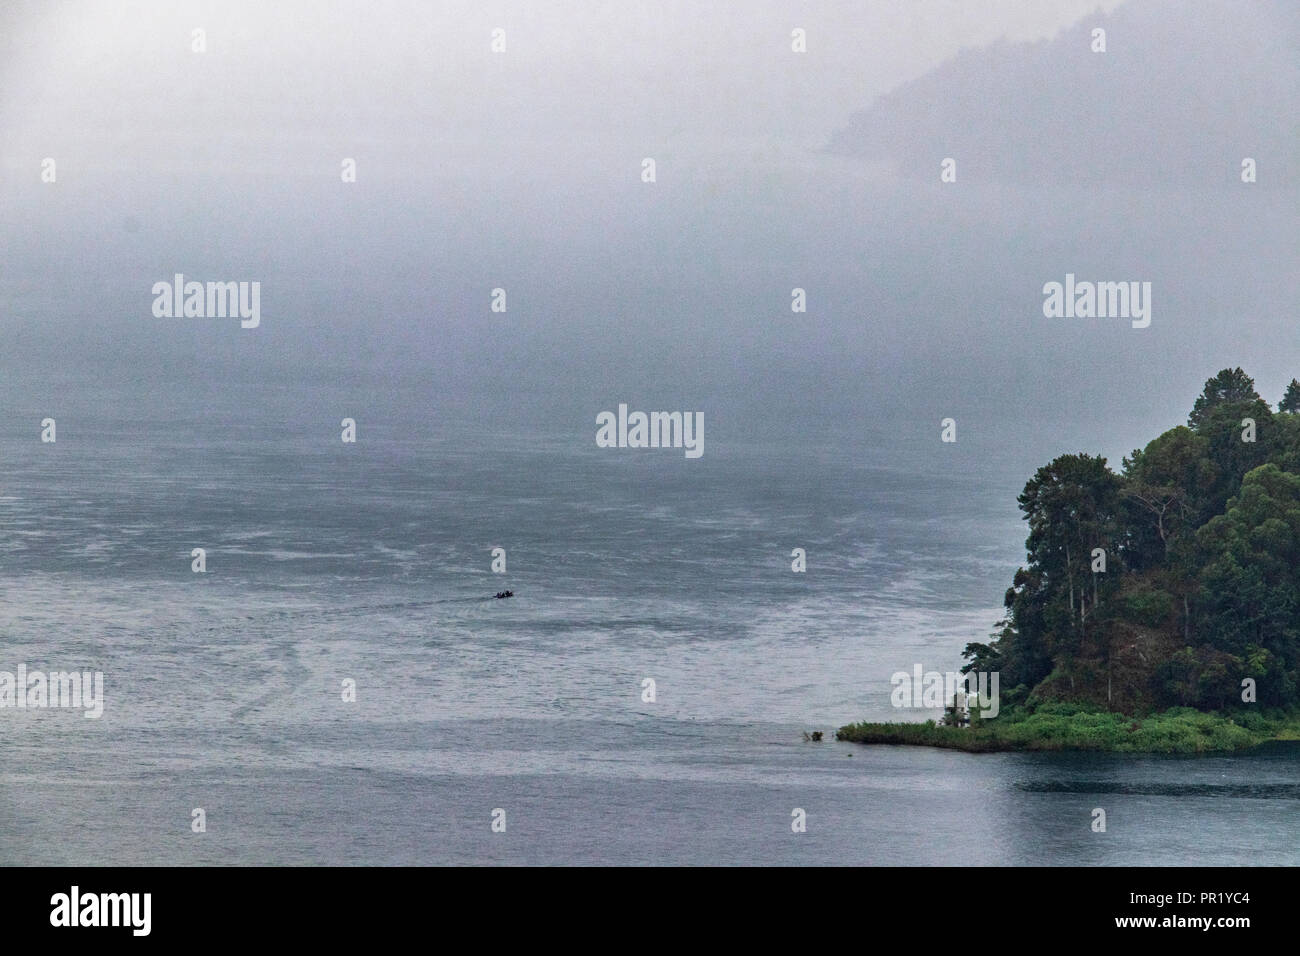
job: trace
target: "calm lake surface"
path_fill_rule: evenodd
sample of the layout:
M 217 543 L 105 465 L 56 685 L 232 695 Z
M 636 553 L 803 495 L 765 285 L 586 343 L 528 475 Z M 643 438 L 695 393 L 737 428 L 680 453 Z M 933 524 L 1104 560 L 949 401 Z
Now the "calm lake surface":
M 339 442 L 339 412 L 303 400 L 280 408 L 265 394 L 253 425 L 228 408 L 189 408 L 166 414 L 129 400 L 84 401 L 60 415 L 55 446 L 36 440 L 42 408 L 22 408 L 1 427 L 0 670 L 103 670 L 107 703 L 98 721 L 71 710 L 0 710 L 0 862 L 7 864 L 474 863 L 579 864 L 1300 864 L 1300 746 L 1276 745 L 1242 757 L 978 754 L 805 742 L 801 733 L 863 719 L 925 719 L 929 712 L 891 709 L 889 675 L 901 669 L 956 669 L 964 643 L 987 638 L 1025 537 L 1013 499 L 1028 474 L 1021 459 L 973 436 L 940 457 L 932 434 L 912 444 L 880 434 L 789 441 L 729 438 L 724 423 L 707 421 L 705 455 L 595 448 L 595 422 L 493 437 L 431 421 L 360 420 L 358 445 Z M 492 547 L 507 549 L 507 574 L 490 573 Z M 791 573 L 792 548 L 807 549 L 807 573 Z M 207 573 L 190 572 L 193 547 L 206 548 Z M 1107 833 L 1091 832 L 1093 808 L 1107 810 Z M 807 811 L 807 833 L 791 832 L 793 809 Z M 191 811 L 204 808 L 207 832 L 191 833 Z M 506 810 L 506 833 L 491 832 L 494 809 Z M 356 681 L 356 702 L 343 702 L 343 681 Z M 655 701 L 642 701 L 644 679 L 655 680 Z

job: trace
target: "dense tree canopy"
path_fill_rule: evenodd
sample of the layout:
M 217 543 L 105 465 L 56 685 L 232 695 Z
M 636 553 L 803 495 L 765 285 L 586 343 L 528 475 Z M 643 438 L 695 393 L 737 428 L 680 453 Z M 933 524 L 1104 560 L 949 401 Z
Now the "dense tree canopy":
M 1189 418 L 1189 426 L 1199 429 L 1213 409 L 1222 405 L 1252 401 L 1259 398 L 1253 380 L 1240 368 L 1222 370 L 1215 376 L 1206 382 L 1202 395 L 1197 398 Z
M 1291 704 L 1300 681 L 1300 384 L 1293 379 L 1276 414 L 1257 394 L 1253 380 L 1240 369 L 1223 370 L 1207 382 L 1185 426 L 1174 427 L 1124 459 L 1119 475 L 1100 456 L 1064 454 L 1037 471 L 1018 499 L 1029 528 L 1026 565 L 1017 571 L 1005 599 L 1007 614 L 990 642 L 967 645 L 968 670 L 999 670 L 1010 700 L 1076 700 L 1131 712 L 1180 705 L 1214 709 L 1241 704 L 1243 679 L 1254 679 L 1259 704 Z
M 1300 382 L 1293 378 L 1287 387 L 1282 400 L 1279 404 L 1278 411 L 1292 413 L 1300 412 Z

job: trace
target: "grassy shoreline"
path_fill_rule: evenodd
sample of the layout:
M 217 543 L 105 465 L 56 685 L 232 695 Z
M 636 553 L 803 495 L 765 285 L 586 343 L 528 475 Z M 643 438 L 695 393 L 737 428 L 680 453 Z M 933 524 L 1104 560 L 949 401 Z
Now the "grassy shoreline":
M 930 720 L 924 723 L 855 723 L 840 728 L 835 734 L 837 740 L 868 744 L 928 746 L 973 752 L 1056 751 L 1073 750 L 1136 753 L 1205 753 L 1243 751 L 1274 740 L 1300 740 L 1300 715 L 1289 713 L 1229 713 L 1203 712 L 1188 708 L 1174 708 L 1159 714 L 1132 716 L 1110 712 L 1089 711 L 1076 705 L 1052 704 L 1031 711 L 1019 709 L 1007 711 L 992 719 L 975 718 L 971 727 L 942 726 Z

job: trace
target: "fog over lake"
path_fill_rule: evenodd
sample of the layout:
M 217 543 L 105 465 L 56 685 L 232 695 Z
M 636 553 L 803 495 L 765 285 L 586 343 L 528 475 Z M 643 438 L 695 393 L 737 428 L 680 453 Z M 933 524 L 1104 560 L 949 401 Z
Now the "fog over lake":
M 1295 313 L 1300 293 L 1300 8 L 1280 0 L 946 3 L 690 4 L 642 8 L 587 3 L 444 3 L 6 4 L 0 12 L 0 399 L 0 666 L 103 671 L 105 713 L 0 710 L 0 863 L 964 863 L 963 843 L 994 864 L 1300 863 L 1291 832 L 1300 750 L 1279 744 L 1245 756 L 1198 758 L 956 753 L 803 741 L 803 731 L 892 718 L 890 674 L 958 668 L 965 643 L 988 639 L 1025 546 L 1016 496 L 1035 468 L 1065 451 L 1120 457 L 1184 420 L 1208 376 L 1241 365 L 1272 404 L 1300 370 Z M 597 447 L 597 416 L 619 408 L 703 414 L 704 452 Z M 156 315 L 154 287 L 184 280 L 259 283 L 260 318 Z M 1044 315 L 1044 285 L 1149 282 L 1149 320 Z M 1086 826 L 1098 798 L 1111 810 L 1105 842 Z M 495 807 L 511 814 L 507 842 L 487 828 Z M 791 807 L 808 809 L 808 834 L 791 834 Z M 192 808 L 206 808 L 209 832 L 192 840 Z M 39 441 L 44 418 L 57 419 L 57 443 Z M 357 444 L 339 442 L 342 419 L 355 420 Z M 790 573 L 794 547 L 806 549 L 807 573 Z M 506 574 L 491 572 L 493 547 L 508 552 Z M 191 573 L 192 548 L 206 549 L 206 573 Z M 958 442 L 939 441 L 944 418 L 956 420 Z

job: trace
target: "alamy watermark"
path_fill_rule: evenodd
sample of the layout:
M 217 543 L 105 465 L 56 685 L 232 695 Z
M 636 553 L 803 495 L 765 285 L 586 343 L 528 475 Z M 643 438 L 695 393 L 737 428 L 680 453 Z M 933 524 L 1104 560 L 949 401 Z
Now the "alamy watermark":
M 68 893 L 56 893 L 51 898 L 50 925 L 54 927 L 129 927 L 135 937 L 149 936 L 151 929 L 151 893 L 98 893 L 82 892 L 79 886 L 73 885 Z
M 1044 284 L 1042 291 L 1044 298 L 1042 309 L 1044 316 L 1050 318 L 1132 318 L 1131 327 L 1138 329 L 1147 328 L 1151 323 L 1151 281 L 1094 282 L 1086 281 L 1076 282 L 1074 273 L 1067 273 L 1064 284 L 1053 281 Z
M 610 411 L 602 411 L 597 416 L 596 445 L 602 448 L 685 448 L 685 458 L 700 458 L 704 451 L 703 412 L 628 412 L 627 404 L 619 404 L 617 415 Z
M 260 281 L 239 281 L 213 282 L 185 281 L 184 273 L 176 273 L 172 282 L 160 281 L 153 284 L 151 293 L 155 296 L 152 308 L 153 316 L 160 318 L 214 318 L 237 317 L 241 319 L 241 327 L 247 329 L 256 328 L 260 323 Z
M 891 677 L 891 704 L 897 708 L 914 708 L 935 709 L 951 707 L 959 723 L 969 719 L 971 710 L 978 710 L 980 718 L 993 718 L 999 714 L 999 672 L 975 672 L 965 673 L 926 671 L 918 662 L 911 672 L 897 671 Z
M 0 671 L 0 708 L 35 709 L 59 708 L 82 709 L 86 718 L 99 718 L 104 710 L 103 672 L 29 671 L 25 663 L 19 663 L 16 672 Z

